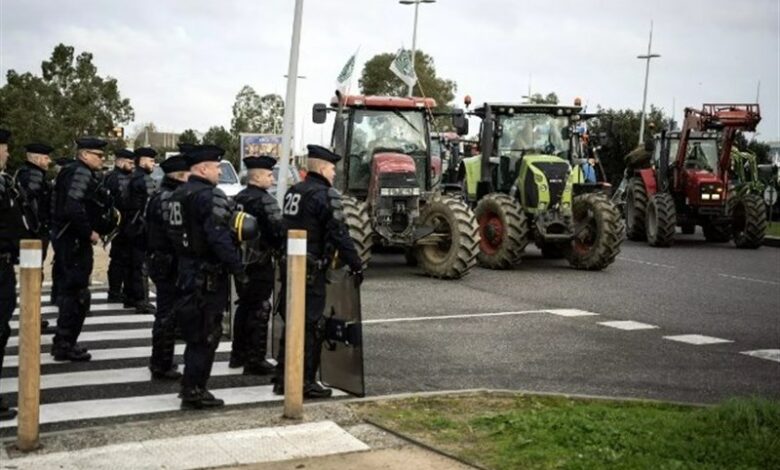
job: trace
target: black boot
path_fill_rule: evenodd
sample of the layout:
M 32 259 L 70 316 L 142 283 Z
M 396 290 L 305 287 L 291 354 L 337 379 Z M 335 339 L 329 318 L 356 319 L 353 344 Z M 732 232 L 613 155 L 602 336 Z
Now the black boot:
M 136 314 L 156 314 L 156 307 L 148 301 L 140 301 L 136 302 L 134 306 Z
M 332 389 L 326 388 L 319 384 L 318 382 L 314 381 L 304 385 L 303 396 L 306 398 L 318 399 L 323 398 L 330 398 L 332 395 Z
M 258 363 L 252 363 L 244 365 L 243 375 L 254 375 L 263 376 L 273 374 L 277 368 L 275 366 L 266 360 L 264 360 Z
M 172 367 L 166 370 L 154 368 L 150 368 L 152 379 L 153 380 L 173 381 L 177 381 L 182 378 L 182 373 L 177 370 L 177 366 L 173 365 Z
M 123 295 L 121 293 L 117 292 L 113 292 L 109 291 L 107 297 L 107 303 L 124 303 L 125 299 Z
M 319 368 L 323 338 L 323 332 L 314 325 L 307 325 L 305 335 L 304 379 L 303 394 L 305 398 L 328 398 L 332 396 L 332 390 L 321 386 L 317 381 L 317 372 Z
M 244 357 L 242 355 L 231 353 L 228 366 L 230 367 L 228 368 L 237 368 L 244 367 L 246 362 Z
M 272 390 L 273 394 L 278 395 L 284 395 L 284 379 L 283 375 L 277 374 L 272 380 L 273 384 L 273 388 Z
M 60 362 L 64 361 L 81 362 L 86 362 L 91 360 L 91 355 L 83 349 L 78 349 L 70 344 L 64 344 L 62 345 L 56 345 L 52 347 L 51 354 L 54 358 L 54 360 Z
M 212 408 L 224 406 L 224 401 L 220 399 L 215 398 L 211 393 L 204 389 L 196 388 L 190 388 L 188 389 L 183 389 L 180 395 L 182 400 L 181 405 L 181 409 L 195 409 Z
M 15 418 L 18 412 L 14 409 L 12 409 L 8 403 L 4 401 L 2 397 L 0 397 L 0 421 L 5 420 L 10 420 Z

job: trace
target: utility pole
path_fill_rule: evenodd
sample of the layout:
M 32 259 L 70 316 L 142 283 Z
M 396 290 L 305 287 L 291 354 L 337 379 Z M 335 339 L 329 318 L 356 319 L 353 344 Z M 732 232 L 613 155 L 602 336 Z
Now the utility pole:
M 301 25 L 303 6 L 303 0 L 295 0 L 294 18 L 289 63 L 288 70 L 288 74 L 282 135 L 282 145 L 279 166 L 280 164 L 279 178 L 277 185 L 277 192 L 276 196 L 280 207 L 283 207 L 283 200 L 287 190 L 287 176 L 289 173 L 289 161 L 291 153 L 291 147 L 294 130 L 296 87 L 298 76 L 298 65 Z
M 636 56 L 638 58 L 646 61 L 646 67 L 644 85 L 643 99 L 640 123 L 639 140 L 639 145 L 643 144 L 644 140 L 645 114 L 647 96 L 650 61 L 654 58 L 661 58 L 660 54 L 651 53 L 652 47 L 653 23 L 651 19 L 650 32 L 647 53 L 648 54 Z
M 415 61 L 416 49 L 416 41 L 418 18 L 418 11 L 420 3 L 435 3 L 436 0 L 400 0 L 399 3 L 405 5 L 415 5 L 414 18 L 414 22 L 412 44 L 411 59 L 412 65 L 412 69 L 415 70 L 415 77 L 416 75 Z M 410 98 L 413 94 L 413 85 L 410 85 L 408 89 L 408 95 Z

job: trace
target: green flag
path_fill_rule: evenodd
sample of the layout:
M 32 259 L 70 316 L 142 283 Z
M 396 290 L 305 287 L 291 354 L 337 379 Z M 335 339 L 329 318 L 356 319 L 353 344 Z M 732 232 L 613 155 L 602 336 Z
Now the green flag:
M 354 70 L 357 52 L 350 57 L 341 70 L 337 78 L 338 87 L 342 89 L 346 88 L 351 80 Z
M 411 51 L 401 48 L 398 52 L 389 69 L 397 76 L 409 86 L 413 86 L 417 81 L 417 79 L 412 60 Z

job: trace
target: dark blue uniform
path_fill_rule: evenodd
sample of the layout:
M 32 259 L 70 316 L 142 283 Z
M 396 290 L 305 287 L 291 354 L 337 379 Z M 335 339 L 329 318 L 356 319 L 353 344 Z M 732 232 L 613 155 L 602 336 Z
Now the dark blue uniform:
M 59 312 L 56 332 L 51 353 L 56 360 L 72 360 L 81 361 L 91 359 L 84 348 L 76 343 L 90 306 L 89 278 L 93 267 L 93 250 L 90 238 L 93 231 L 101 235 L 107 235 L 115 228 L 116 218 L 108 190 L 104 187 L 102 176 L 93 172 L 83 161 L 79 160 L 62 168 L 55 182 L 52 211 L 52 242 L 55 252 L 55 262 L 59 270 L 57 301 Z
M 125 301 L 125 306 L 132 306 L 136 308 L 136 313 L 154 313 L 154 309 L 148 302 L 148 284 L 146 280 L 147 275 L 145 262 L 146 244 L 147 238 L 145 232 L 145 210 L 148 199 L 154 192 L 154 183 L 149 173 L 142 168 L 136 166 L 129 183 L 126 201 L 126 208 L 129 216 L 126 233 L 129 239 L 130 250 L 130 262 L 128 275 L 126 279 L 128 283 Z
M 170 215 L 170 196 L 182 183 L 172 178 L 165 176 L 159 191 L 153 194 L 149 200 L 146 212 L 147 236 L 147 263 L 149 275 L 156 287 L 157 305 L 152 333 L 152 352 L 149 366 L 154 378 L 177 378 L 176 367 L 173 363 L 175 336 L 175 322 L 171 312 L 174 303 L 179 295 L 176 286 L 178 263 L 174 246 L 167 233 L 167 222 Z
M 17 305 L 16 296 L 16 281 L 14 265 L 18 263 L 19 251 L 19 240 L 24 230 L 20 208 L 18 202 L 18 194 L 11 176 L 0 170 L 0 370 L 3 362 L 5 349 L 11 333 L 9 322 Z M 17 414 L 0 399 L 0 419 L 11 419 Z
M 273 372 L 273 368 L 265 360 L 267 349 L 267 334 L 271 308 L 269 300 L 273 292 L 274 284 L 274 262 L 282 250 L 285 237 L 284 227 L 280 209 L 275 198 L 264 189 L 250 184 L 235 196 L 234 200 L 240 209 L 256 217 L 261 231 L 260 239 L 245 243 L 245 254 L 246 272 L 249 282 L 243 286 L 237 286 L 238 300 L 238 307 L 235 313 L 233 338 L 230 363 L 231 367 L 239 367 L 244 364 L 244 374 L 260 374 Z
M 205 179 L 191 174 L 188 182 L 178 187 L 171 196 L 169 209 L 168 230 L 179 257 L 177 287 L 180 291 L 180 296 L 174 306 L 173 311 L 186 343 L 184 376 L 182 380 L 182 406 L 202 407 L 204 400 L 215 400 L 206 390 L 216 349 L 222 334 L 222 319 L 227 303 L 229 274 L 244 276 L 238 244 L 229 228 L 229 202 L 223 192 Z
M 362 263 L 344 221 L 340 193 L 322 176 L 311 171 L 307 176 L 306 180 L 291 187 L 285 196 L 283 207 L 283 214 L 287 230 L 297 229 L 307 231 L 307 276 L 304 374 L 304 394 L 313 387 L 318 387 L 316 380 L 324 334 L 325 323 L 324 314 L 326 290 L 326 270 L 336 251 L 341 260 L 354 272 L 361 272 Z M 280 372 L 284 359 L 280 356 Z M 283 344 L 280 348 L 280 354 L 284 352 Z
M 111 194 L 115 206 L 123 213 L 121 225 L 117 234 L 111 242 L 109 266 L 107 274 L 109 291 L 108 296 L 110 301 L 114 302 L 123 301 L 128 288 L 125 281 L 129 275 L 131 255 L 131 246 L 127 236 L 126 222 L 125 215 L 128 211 L 124 204 L 132 172 L 117 168 L 115 168 L 106 174 L 105 185 Z

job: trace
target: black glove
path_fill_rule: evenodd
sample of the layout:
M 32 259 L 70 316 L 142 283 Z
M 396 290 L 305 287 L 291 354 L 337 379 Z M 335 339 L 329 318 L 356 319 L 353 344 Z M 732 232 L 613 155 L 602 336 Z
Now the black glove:
M 362 269 L 350 269 L 350 274 L 353 278 L 355 285 L 355 287 L 360 287 L 362 284 L 364 280 L 364 276 L 363 271 Z
M 237 290 L 246 288 L 250 281 L 249 277 L 244 271 L 240 271 L 233 274 L 236 287 Z

